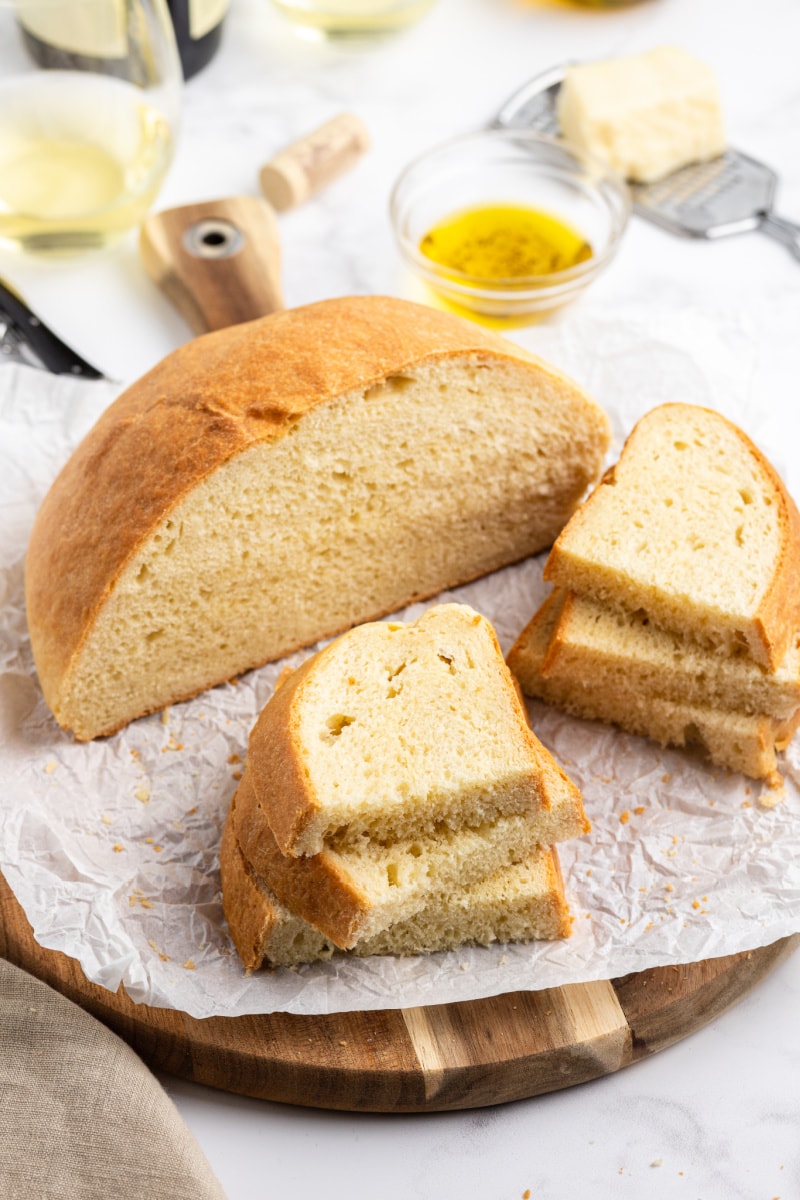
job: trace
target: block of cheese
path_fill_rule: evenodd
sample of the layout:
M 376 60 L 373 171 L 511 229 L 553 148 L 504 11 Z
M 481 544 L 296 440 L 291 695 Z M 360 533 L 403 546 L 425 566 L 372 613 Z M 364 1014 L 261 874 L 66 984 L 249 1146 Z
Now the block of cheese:
M 507 565 L 549 546 L 599 472 L 610 439 L 608 417 L 573 381 L 516 346 L 464 319 L 389 297 L 357 296 L 320 302 L 196 338 L 171 354 L 112 403 L 65 465 L 38 512 L 26 559 L 26 605 L 32 648 L 43 695 L 59 723 L 83 740 L 112 733 L 128 722 L 338 632 Z
M 468 942 L 481 944 L 567 938 L 572 931 L 572 922 L 555 850 L 539 847 L 520 861 L 446 897 L 432 896 L 424 908 L 369 937 L 361 937 L 348 952 L 353 956 L 386 955 L 415 955 L 452 949 Z M 223 906 L 230 934 L 244 967 L 253 971 L 264 965 L 289 967 L 332 957 L 338 947 L 321 932 L 285 907 L 247 862 L 236 840 L 232 805 L 223 833 L 220 860 Z
M 569 66 L 558 96 L 558 117 L 562 134 L 568 140 L 605 161 L 626 178 L 635 182 L 652 182 L 689 163 L 711 159 L 724 152 L 726 144 L 718 86 L 712 68 L 679 48 L 664 46 L 638 55 Z

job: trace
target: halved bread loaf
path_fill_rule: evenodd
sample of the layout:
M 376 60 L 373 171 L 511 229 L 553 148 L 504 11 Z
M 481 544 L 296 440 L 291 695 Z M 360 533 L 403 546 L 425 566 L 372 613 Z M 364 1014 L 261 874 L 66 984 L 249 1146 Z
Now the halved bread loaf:
M 529 728 L 526 713 L 490 622 L 467 605 L 445 604 L 427 609 L 415 623 L 373 622 L 348 631 L 303 663 L 271 697 L 249 736 L 248 768 L 262 824 L 269 826 L 282 855 L 317 855 L 327 844 L 340 848 L 366 838 L 379 842 L 438 835 L 441 829 L 492 824 L 501 816 L 529 815 L 550 807 L 553 788 L 564 788 L 577 802 L 578 792 Z
M 725 710 L 789 719 L 800 707 L 800 637 L 796 634 L 785 659 L 775 672 L 767 671 L 745 655 L 731 656 L 708 649 L 654 625 L 642 612 L 630 613 L 608 608 L 591 599 L 566 592 L 541 670 L 542 674 L 581 684 L 591 679 L 592 688 L 602 692 L 634 689 L 649 695 Z
M 449 898 L 431 897 L 426 907 L 372 937 L 359 939 L 348 952 L 354 956 L 385 955 L 413 955 L 451 949 L 469 942 L 487 945 L 495 941 L 506 942 L 564 938 L 570 935 L 572 923 L 555 852 L 539 848 L 522 861 L 476 883 Z M 247 862 L 237 843 L 232 807 L 224 829 L 220 862 L 224 909 L 229 931 L 244 966 L 252 971 L 267 963 L 277 966 L 293 966 L 331 957 L 337 948 L 332 941 L 284 907 Z
M 775 470 L 743 432 L 716 412 L 683 404 L 667 404 L 651 410 L 634 428 L 617 463 L 568 523 L 551 550 L 543 575 L 557 587 L 588 596 L 606 605 L 643 613 L 658 624 L 731 654 L 745 650 L 755 661 L 773 671 L 782 662 L 800 625 L 800 515 Z
M 526 695 L 541 699 L 577 717 L 599 720 L 614 724 L 630 733 L 646 736 L 664 745 L 697 746 L 703 749 L 713 763 L 758 779 L 774 779 L 777 767 L 775 750 L 785 747 L 800 723 L 800 710 L 784 721 L 757 714 L 753 715 L 670 699 L 642 689 L 637 679 L 629 680 L 621 670 L 612 687 L 597 681 L 591 659 L 587 660 L 585 671 L 581 672 L 575 655 L 569 677 L 544 669 L 552 636 L 556 627 L 563 596 L 554 592 L 543 604 L 510 651 L 508 661 Z
M 535 811 L 502 817 L 476 827 L 440 828 L 428 835 L 398 838 L 387 844 L 364 838 L 341 847 L 326 846 L 319 853 L 301 858 L 281 855 L 252 784 L 250 767 L 239 785 L 231 810 L 238 845 L 251 868 L 279 901 L 341 949 L 383 934 L 390 927 L 410 919 L 437 896 L 458 907 L 462 890 L 482 878 L 527 858 L 537 849 L 584 834 L 590 830 L 579 792 L 557 768 L 543 782 L 543 801 Z
M 550 545 L 601 468 L 610 436 L 607 416 L 574 382 L 511 343 L 466 321 L 407 301 L 367 296 L 325 301 L 197 338 L 177 350 L 126 391 L 103 415 L 64 467 L 39 509 L 26 561 L 27 613 L 34 658 L 45 698 L 60 723 L 82 740 L 113 732 L 131 720 L 349 627 L 517 561 Z

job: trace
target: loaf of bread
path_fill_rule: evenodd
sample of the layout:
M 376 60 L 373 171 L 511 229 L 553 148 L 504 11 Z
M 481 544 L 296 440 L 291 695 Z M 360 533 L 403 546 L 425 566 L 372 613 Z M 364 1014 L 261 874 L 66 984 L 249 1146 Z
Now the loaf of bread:
M 772 672 L 782 663 L 800 626 L 800 515 L 774 468 L 741 430 L 716 412 L 682 403 L 658 406 L 641 419 L 626 442 L 620 458 L 560 534 L 548 558 L 543 575 L 554 585 L 614 608 L 643 613 L 652 622 L 730 655 L 744 653 Z
M 587 658 L 582 671 L 578 653 L 572 655 L 569 672 L 564 676 L 548 662 L 564 596 L 554 593 L 545 601 L 512 648 L 507 659 L 524 692 L 577 717 L 608 722 L 632 734 L 646 736 L 666 746 L 697 747 L 716 765 L 759 779 L 775 780 L 777 769 L 776 751 L 784 748 L 800 724 L 800 709 L 785 719 L 718 708 L 668 697 L 642 687 L 637 670 L 629 676 L 620 664 L 612 680 L 599 678 L 592 655 Z M 709 651 L 708 660 L 716 656 Z
M 43 693 L 58 722 L 82 740 L 114 732 L 127 722 L 323 638 L 548 548 L 600 470 L 610 436 L 607 416 L 574 382 L 521 349 L 468 321 L 404 301 L 378 297 L 351 297 L 310 305 L 197 338 L 173 353 L 124 393 L 103 415 L 62 470 L 38 512 L 26 559 L 26 600 L 32 648 Z
M 559 939 L 570 936 L 572 923 L 555 850 L 537 849 L 523 860 L 457 892 L 445 902 L 441 897 L 431 897 L 424 908 L 373 936 L 360 939 L 347 951 L 351 956 L 388 955 L 415 955 L 452 949 L 463 944 Z M 265 964 L 290 967 L 330 958 L 337 950 L 335 943 L 283 906 L 244 858 L 236 839 L 233 805 L 223 832 L 220 865 L 224 910 L 229 932 L 244 967 L 253 971 Z
M 574 799 L 568 820 L 573 821 L 579 794 L 530 729 L 526 713 L 490 622 L 467 605 L 444 604 L 428 608 L 416 622 L 371 622 L 349 630 L 310 658 L 276 691 L 260 715 L 249 737 L 248 768 L 256 801 L 251 818 L 269 827 L 283 856 L 316 855 L 331 843 L 338 848 L 367 838 L 384 844 L 438 834 L 441 829 L 488 826 L 501 817 L 534 813 L 551 806 L 556 788 L 564 789 Z
M 743 654 L 731 656 L 711 651 L 690 640 L 654 625 L 641 611 L 634 613 L 608 608 L 586 597 L 559 592 L 560 610 L 542 667 L 542 674 L 581 684 L 591 681 L 592 688 L 602 693 L 627 690 L 697 705 L 752 714 L 761 714 L 782 720 L 790 719 L 800 706 L 800 637 L 796 636 L 781 666 L 771 673 Z

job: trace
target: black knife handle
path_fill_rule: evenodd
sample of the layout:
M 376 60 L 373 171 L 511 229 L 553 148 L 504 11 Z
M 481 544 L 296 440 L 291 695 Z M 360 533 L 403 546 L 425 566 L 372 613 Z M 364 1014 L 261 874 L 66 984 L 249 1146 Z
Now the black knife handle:
M 57 337 L 29 308 L 20 295 L 0 279 L 0 313 L 6 316 L 23 342 L 27 344 L 46 370 L 57 375 L 66 374 L 88 379 L 103 379 L 102 373 L 86 361 Z

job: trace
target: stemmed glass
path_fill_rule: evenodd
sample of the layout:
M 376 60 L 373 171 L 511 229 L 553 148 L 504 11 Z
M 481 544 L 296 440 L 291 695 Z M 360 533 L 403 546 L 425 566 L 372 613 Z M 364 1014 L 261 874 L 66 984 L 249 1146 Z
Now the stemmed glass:
M 164 0 L 0 0 L 0 243 L 39 253 L 65 252 L 103 246 L 115 240 L 141 222 L 159 190 L 171 161 L 178 129 L 182 76 L 172 25 Z

